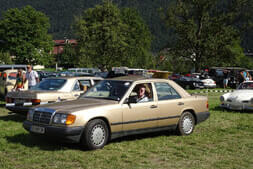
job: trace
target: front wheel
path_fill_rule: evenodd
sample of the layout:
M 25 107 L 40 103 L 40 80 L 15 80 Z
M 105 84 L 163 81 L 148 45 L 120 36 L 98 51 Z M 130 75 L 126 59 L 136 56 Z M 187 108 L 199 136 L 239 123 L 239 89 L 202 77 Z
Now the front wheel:
M 177 133 L 180 135 L 189 135 L 193 132 L 195 125 L 195 119 L 193 115 L 191 115 L 193 114 L 189 112 L 185 112 L 181 115 L 177 128 Z
M 82 138 L 81 142 L 82 144 L 83 145 L 90 150 L 93 150 L 103 148 L 106 143 L 107 143 L 108 139 L 109 133 L 107 125 L 103 120 L 99 119 L 95 119 L 95 120 L 90 121 L 85 128 Z

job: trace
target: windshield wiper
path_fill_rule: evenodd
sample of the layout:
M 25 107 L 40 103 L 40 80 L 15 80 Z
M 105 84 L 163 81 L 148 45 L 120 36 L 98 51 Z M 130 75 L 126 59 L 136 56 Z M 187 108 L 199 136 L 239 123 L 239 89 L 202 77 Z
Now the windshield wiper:
M 111 100 L 118 101 L 121 99 L 118 97 L 95 97 L 85 96 L 81 98 L 89 98 L 96 99 L 100 99 Z

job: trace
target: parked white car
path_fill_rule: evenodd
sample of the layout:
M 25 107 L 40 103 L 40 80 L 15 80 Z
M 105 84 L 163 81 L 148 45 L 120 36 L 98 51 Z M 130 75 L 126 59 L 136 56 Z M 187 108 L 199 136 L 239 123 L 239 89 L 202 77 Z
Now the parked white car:
M 205 78 L 207 79 L 201 79 L 201 83 L 202 81 L 204 83 L 204 87 L 207 88 L 216 88 L 216 83 L 213 79 L 209 78 Z
M 253 81 L 247 81 L 242 83 L 241 83 L 237 89 L 233 92 L 227 93 L 221 96 L 220 99 L 221 103 L 221 107 L 228 109 L 235 110 L 253 110 Z

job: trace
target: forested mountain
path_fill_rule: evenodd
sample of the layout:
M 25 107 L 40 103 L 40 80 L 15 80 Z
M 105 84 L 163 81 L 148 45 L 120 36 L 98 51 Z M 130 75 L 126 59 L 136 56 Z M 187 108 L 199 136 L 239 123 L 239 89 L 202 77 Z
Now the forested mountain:
M 75 37 L 72 30 L 71 31 L 71 26 L 74 20 L 74 16 L 79 16 L 84 10 L 88 8 L 93 7 L 97 4 L 101 3 L 102 0 L 0 0 L 0 15 L 1 17 L 3 12 L 10 8 L 19 8 L 28 5 L 30 5 L 36 9 L 46 14 L 50 19 L 51 27 L 49 33 L 52 34 L 54 39 L 62 39 L 66 38 L 70 39 Z M 136 8 L 139 12 L 148 25 L 153 36 L 152 47 L 152 51 L 156 52 L 160 50 L 170 43 L 173 43 L 173 35 L 165 25 L 162 21 L 159 12 L 159 8 L 165 8 L 169 6 L 170 0 L 114 0 L 112 1 L 120 7 L 129 7 Z M 253 42 L 252 38 L 253 30 L 245 35 L 244 34 L 243 45 L 245 49 L 253 49 Z

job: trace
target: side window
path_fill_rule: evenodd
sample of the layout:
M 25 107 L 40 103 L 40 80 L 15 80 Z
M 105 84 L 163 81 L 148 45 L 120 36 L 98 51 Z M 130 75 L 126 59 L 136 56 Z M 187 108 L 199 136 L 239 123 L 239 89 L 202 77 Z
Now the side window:
M 153 101 L 153 92 L 151 83 L 145 83 L 141 84 L 137 84 L 134 88 L 132 92 L 130 94 L 129 99 L 134 100 L 136 101 L 133 101 L 137 103 L 148 102 Z
M 101 81 L 102 80 L 92 80 L 94 81 L 94 85 Z
M 89 88 L 91 87 L 91 81 L 89 80 L 79 80 L 79 82 L 80 90 L 85 91 Z
M 177 99 L 182 97 L 177 93 L 175 89 L 171 87 L 168 83 L 160 82 L 162 83 L 155 83 L 155 87 L 157 92 L 158 100 L 164 100 Z
M 74 87 L 73 91 L 80 91 L 81 90 L 80 87 L 79 82 L 76 82 Z

